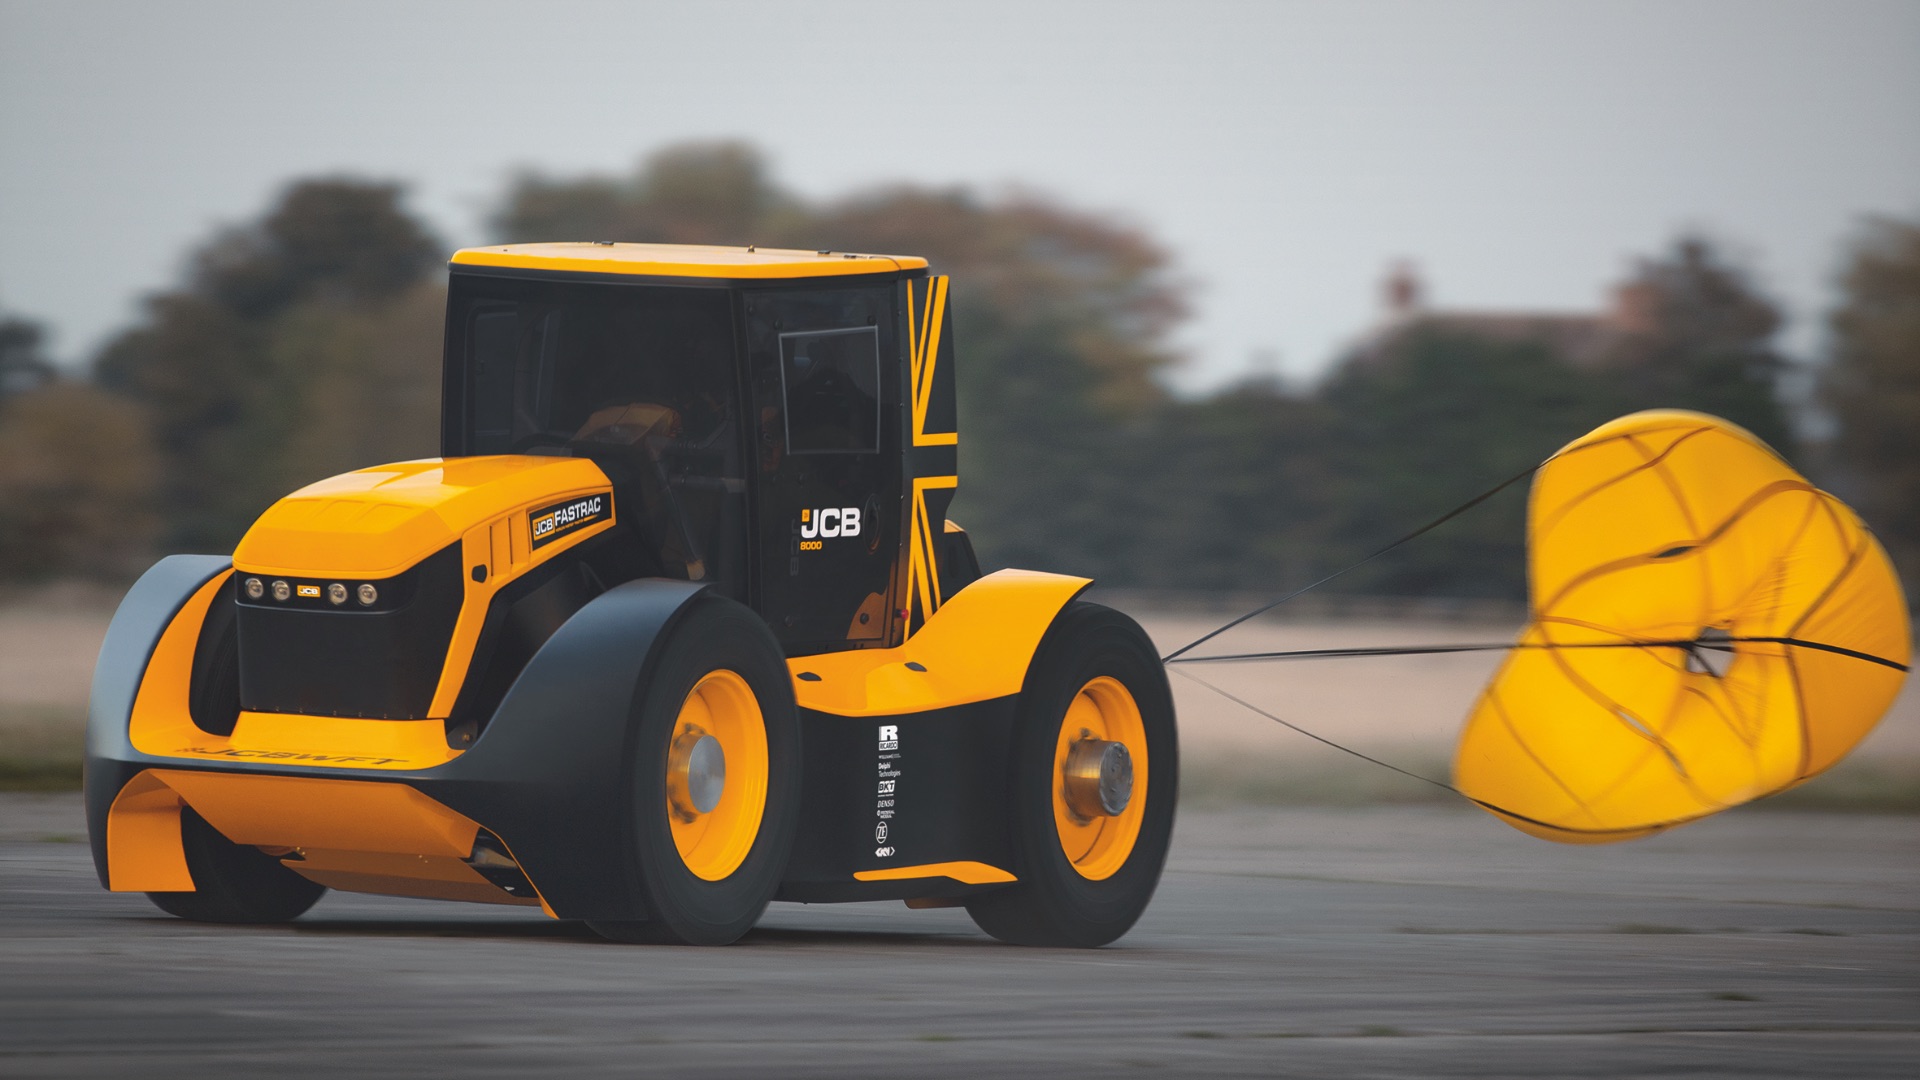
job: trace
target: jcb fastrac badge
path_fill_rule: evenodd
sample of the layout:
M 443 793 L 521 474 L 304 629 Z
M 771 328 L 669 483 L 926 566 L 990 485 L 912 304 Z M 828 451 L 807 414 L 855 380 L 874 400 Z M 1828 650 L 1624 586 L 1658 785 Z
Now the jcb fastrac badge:
M 612 512 L 610 491 L 571 498 L 563 502 L 531 511 L 528 517 L 532 547 L 537 549 L 572 532 L 598 522 L 611 520 Z

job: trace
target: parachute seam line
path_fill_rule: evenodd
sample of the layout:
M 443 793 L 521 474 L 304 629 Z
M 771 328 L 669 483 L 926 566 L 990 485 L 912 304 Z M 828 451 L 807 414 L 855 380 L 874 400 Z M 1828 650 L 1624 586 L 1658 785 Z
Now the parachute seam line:
M 1496 689 L 1490 687 L 1486 697 L 1496 716 L 1512 741 L 1541 772 L 1545 776 L 1568 797 L 1579 810 L 1597 823 L 1600 819 L 1589 802 L 1564 781 L 1532 748 L 1514 723 Z
M 1679 484 L 1660 456 L 1655 454 L 1637 438 L 1630 435 L 1627 440 L 1643 457 L 1647 465 L 1659 479 L 1677 508 L 1697 547 L 1701 531 L 1692 508 L 1681 493 Z
M 1774 560 L 1774 590 L 1766 625 L 1777 626 L 1781 615 L 1781 607 L 1784 602 L 1784 583 L 1787 577 L 1787 553 L 1798 549 L 1805 540 L 1816 518 L 1825 510 L 1830 521 L 1833 517 L 1828 507 L 1829 500 L 1820 492 L 1821 496 L 1810 501 L 1799 528 Z M 1811 612 L 1820 606 L 1846 575 L 1855 556 L 1850 551 L 1847 562 L 1838 574 L 1788 629 L 1788 633 L 1796 633 L 1799 625 Z
M 1788 634 L 1797 634 L 1803 625 L 1819 611 L 1850 575 L 1869 547 L 1868 539 L 1863 536 L 1857 545 L 1851 545 L 1846 562 L 1816 598 L 1795 620 L 1788 630 Z M 1841 523 L 1832 512 L 1830 501 L 1822 499 L 1822 505 L 1835 525 L 1837 531 L 1844 535 L 1846 530 L 1840 528 Z
M 1708 541 L 1702 537 L 1696 512 L 1686 498 L 1681 485 L 1663 458 L 1657 458 L 1650 464 L 1676 506 L 1693 538 L 1692 547 L 1696 550 L 1707 546 Z M 1696 625 L 1706 625 L 1713 593 L 1714 581 L 1710 561 L 1702 558 L 1695 561 L 1700 579 L 1700 606 L 1697 610 Z M 1636 449 L 1641 445 L 1635 440 Z
M 1380 548 L 1356 562 L 1253 610 L 1190 642 L 1162 658 L 1163 662 L 1171 661 L 1199 645 L 1274 608 L 1340 577 L 1432 530 L 1499 493 L 1518 481 L 1529 478 L 1553 458 L 1549 458 L 1503 481 L 1426 524 Z
M 1725 709 L 1709 694 L 1692 685 L 1684 685 L 1681 692 L 1693 694 L 1705 702 L 1731 733 L 1747 747 L 1757 766 L 1758 736 L 1758 725 L 1752 725 L 1755 733 L 1751 739 L 1746 733 L 1749 725 L 1746 717 L 1729 692 L 1725 694 Z M 1766 705 L 1762 702 L 1760 711 L 1764 714 Z
M 1657 456 L 1571 497 L 1556 510 L 1552 520 L 1536 526 L 1536 532 L 1541 535 L 1558 526 L 1564 517 L 1588 499 L 1602 491 L 1656 466 L 1684 442 L 1699 434 L 1713 429 L 1698 426 L 1675 440 Z M 1632 435 L 1623 437 L 1631 441 Z
M 1777 481 L 1761 489 L 1733 511 L 1722 523 L 1695 543 L 1690 550 L 1672 557 L 1673 560 L 1693 558 L 1724 537 L 1731 528 L 1754 509 L 1775 497 L 1796 490 L 1813 492 L 1818 490 L 1803 482 Z M 1656 553 L 1625 556 L 1589 570 L 1563 584 L 1551 599 L 1542 606 L 1542 613 L 1549 612 L 1572 591 L 1604 576 L 1660 561 Z

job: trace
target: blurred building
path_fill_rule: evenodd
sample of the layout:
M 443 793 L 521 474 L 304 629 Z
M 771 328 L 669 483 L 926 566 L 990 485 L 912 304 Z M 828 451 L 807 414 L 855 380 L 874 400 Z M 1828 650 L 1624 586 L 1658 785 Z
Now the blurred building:
M 1418 334 L 1440 334 L 1510 344 L 1539 344 L 1569 365 L 1590 369 L 1605 365 L 1629 339 L 1654 330 L 1656 296 L 1648 284 L 1633 282 L 1615 288 L 1609 308 L 1593 312 L 1560 312 L 1447 309 L 1431 307 L 1427 301 L 1425 284 L 1414 265 L 1404 260 L 1391 265 L 1381 285 L 1382 312 L 1379 321 L 1356 344 L 1351 355 L 1353 362 L 1364 364 L 1389 353 L 1408 338 Z

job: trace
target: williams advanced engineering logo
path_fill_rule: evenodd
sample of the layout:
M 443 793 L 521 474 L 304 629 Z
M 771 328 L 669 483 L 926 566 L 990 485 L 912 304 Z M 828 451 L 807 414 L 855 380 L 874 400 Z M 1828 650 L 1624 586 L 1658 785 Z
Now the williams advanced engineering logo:
M 532 547 L 537 549 L 572 532 L 598 522 L 610 520 L 612 515 L 610 492 L 603 492 L 574 498 L 529 512 L 529 525 Z

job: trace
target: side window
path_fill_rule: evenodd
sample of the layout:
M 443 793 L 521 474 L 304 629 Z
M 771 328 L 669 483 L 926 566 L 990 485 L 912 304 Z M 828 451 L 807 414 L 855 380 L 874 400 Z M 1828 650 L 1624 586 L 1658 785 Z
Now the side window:
M 502 452 L 512 442 L 513 394 L 518 347 L 519 315 L 517 307 L 504 305 L 479 306 L 473 311 L 468 338 L 475 405 L 472 420 L 472 439 L 487 452 Z
M 880 414 L 880 370 L 878 330 L 873 325 L 831 330 L 780 334 L 781 373 L 786 409 L 786 449 L 789 454 L 872 453 L 879 452 Z

